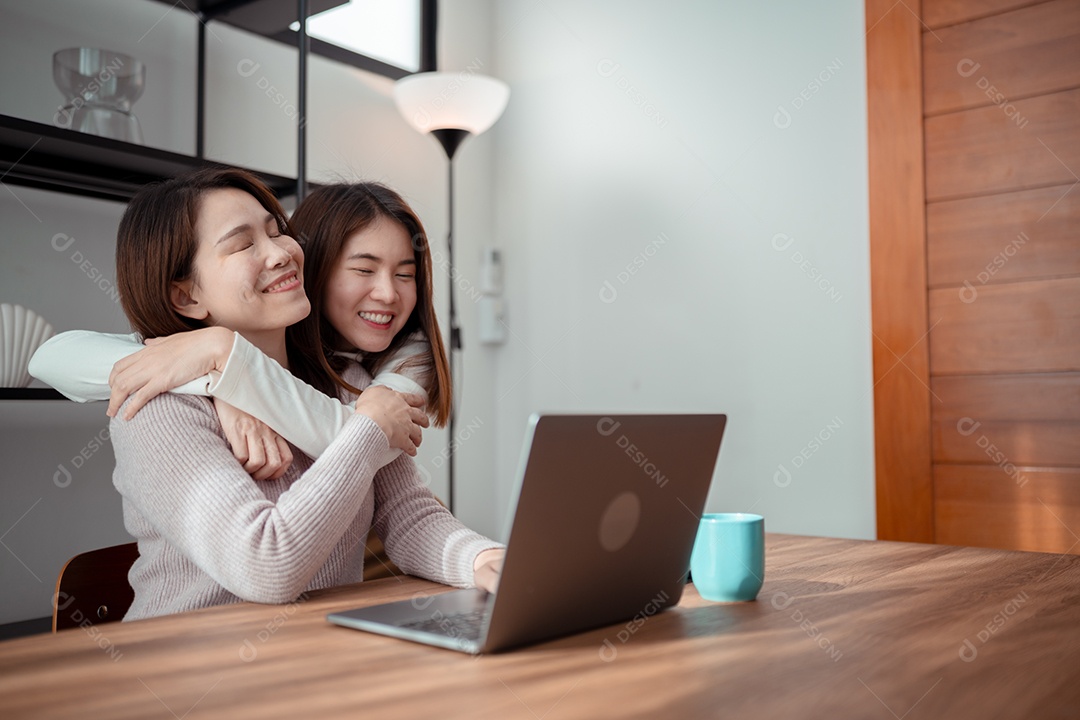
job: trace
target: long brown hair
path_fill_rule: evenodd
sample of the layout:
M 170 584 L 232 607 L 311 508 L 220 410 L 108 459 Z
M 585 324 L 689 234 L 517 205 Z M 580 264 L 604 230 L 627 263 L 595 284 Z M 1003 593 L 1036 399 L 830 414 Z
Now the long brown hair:
M 292 235 L 284 210 L 270 189 L 255 176 L 245 171 L 232 168 L 206 168 L 159 183 L 152 183 L 141 188 L 129 203 L 119 225 L 116 249 L 117 284 L 122 307 L 134 330 L 144 338 L 160 337 L 204 327 L 205 323 L 181 315 L 174 310 L 170 298 L 172 283 L 190 278 L 199 244 L 195 229 L 200 202 L 205 193 L 218 189 L 238 189 L 254 197 L 277 221 L 282 233 Z
M 373 376 L 416 330 L 423 330 L 432 350 L 429 356 L 410 359 L 421 368 L 428 394 L 428 411 L 437 427 L 444 425 L 449 417 L 452 399 L 449 365 L 433 304 L 432 263 L 429 243 L 420 219 L 399 194 L 378 182 L 327 184 L 314 190 L 302 202 L 292 216 L 291 223 L 298 233 L 305 255 L 304 279 L 312 309 L 308 317 L 288 329 L 289 364 L 295 372 L 303 368 L 305 376 L 319 379 L 311 384 L 325 393 L 336 397 L 338 387 L 360 393 L 341 377 L 348 361 L 334 353 L 346 348 L 346 341 L 323 316 L 324 295 L 332 270 L 339 261 L 347 239 L 381 219 L 396 222 L 404 228 L 411 238 L 416 264 L 417 299 L 415 308 L 403 327 L 383 352 L 365 354 L 364 365 Z

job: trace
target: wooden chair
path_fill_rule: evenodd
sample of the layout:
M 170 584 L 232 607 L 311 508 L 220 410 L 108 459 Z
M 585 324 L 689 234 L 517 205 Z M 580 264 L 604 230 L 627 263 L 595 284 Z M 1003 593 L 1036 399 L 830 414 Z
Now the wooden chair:
M 120 621 L 134 600 L 134 592 L 127 581 L 127 574 L 138 555 L 137 543 L 129 543 L 81 553 L 70 559 L 61 571 L 57 583 L 54 599 L 53 632 L 75 627 Z
M 88 624 L 95 625 L 122 620 L 134 599 L 134 592 L 127 580 L 128 572 L 138 556 L 137 543 L 130 543 L 82 553 L 71 558 L 60 572 L 54 597 L 53 632 Z M 383 544 L 373 529 L 365 542 L 364 581 L 404 574 L 388 559 Z

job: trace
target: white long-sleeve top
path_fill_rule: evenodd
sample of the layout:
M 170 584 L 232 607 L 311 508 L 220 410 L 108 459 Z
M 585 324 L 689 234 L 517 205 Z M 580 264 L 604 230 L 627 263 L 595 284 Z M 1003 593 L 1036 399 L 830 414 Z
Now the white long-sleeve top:
M 172 393 L 215 397 L 259 419 L 308 455 L 318 457 L 327 449 L 353 415 L 355 402 L 345 403 L 329 397 L 299 379 L 238 334 L 234 332 L 234 344 L 223 372 L 209 374 L 174 389 Z M 110 395 L 108 380 L 114 363 L 144 348 L 136 335 L 109 334 L 75 330 L 56 335 L 38 348 L 31 359 L 29 370 L 32 376 L 45 382 L 76 402 L 107 400 Z M 426 396 L 425 389 L 403 371 L 386 370 L 371 379 L 371 385 L 383 385 L 398 391 Z M 422 332 L 416 332 L 384 367 L 394 369 L 408 358 L 427 350 L 427 341 Z M 388 450 L 385 458 L 387 463 L 399 454 L 400 450 Z

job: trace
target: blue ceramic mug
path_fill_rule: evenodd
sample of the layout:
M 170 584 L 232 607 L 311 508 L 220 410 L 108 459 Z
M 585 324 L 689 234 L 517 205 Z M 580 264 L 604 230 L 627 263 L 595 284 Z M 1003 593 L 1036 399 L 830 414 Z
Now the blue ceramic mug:
M 725 602 L 754 600 L 762 586 L 764 577 L 764 518 L 760 515 L 741 513 L 707 513 L 702 516 L 691 557 L 692 581 L 699 594 L 707 600 Z

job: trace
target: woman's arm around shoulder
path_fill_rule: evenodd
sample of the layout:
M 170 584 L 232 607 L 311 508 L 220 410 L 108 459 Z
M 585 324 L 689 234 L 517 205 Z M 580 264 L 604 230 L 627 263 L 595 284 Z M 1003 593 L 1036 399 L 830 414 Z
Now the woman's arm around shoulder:
M 260 420 L 311 457 L 320 457 L 337 437 L 356 412 L 356 403 L 346 403 L 328 396 L 302 381 L 242 337 L 238 335 L 228 364 L 217 381 L 210 388 L 210 395 Z M 349 369 L 349 380 L 361 387 L 367 386 L 370 376 L 357 364 Z M 380 462 L 384 465 L 397 457 L 401 450 L 391 448 Z M 413 406 L 423 405 L 422 397 Z
M 212 396 L 260 420 L 311 457 L 320 457 L 339 435 L 355 413 L 353 404 L 347 404 L 328 396 L 304 382 L 242 337 L 238 336 L 228 364 L 210 390 Z
M 38 348 L 31 359 L 29 370 L 32 376 L 50 385 L 72 400 L 79 402 L 109 400 L 111 395 L 110 378 L 115 366 L 123 361 L 131 362 L 131 358 L 145 348 L 136 335 L 110 334 L 76 330 L 61 333 L 51 338 Z M 200 373 L 200 377 L 193 375 L 176 384 L 170 391 L 183 394 L 208 395 L 208 386 L 212 380 L 210 375 Z

